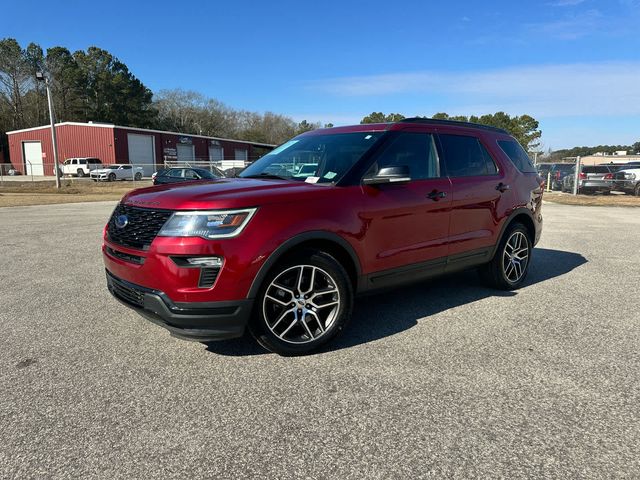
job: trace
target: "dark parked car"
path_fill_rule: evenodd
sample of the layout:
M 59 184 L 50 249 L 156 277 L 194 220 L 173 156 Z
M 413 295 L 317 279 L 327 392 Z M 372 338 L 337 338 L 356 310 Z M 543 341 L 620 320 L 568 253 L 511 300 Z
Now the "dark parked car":
M 565 177 L 569 174 L 575 170 L 575 164 L 569 163 L 553 163 L 550 171 L 551 175 L 551 190 L 561 190 L 563 185 L 563 181 Z
M 314 130 L 300 135 L 253 163 L 236 178 L 225 178 L 215 182 L 140 189 L 128 193 L 116 207 L 104 231 L 103 250 L 108 289 L 119 300 L 179 337 L 202 341 L 240 337 L 247 327 L 261 345 L 280 354 L 303 354 L 319 348 L 346 328 L 354 306 L 354 296 L 477 266 L 484 280 L 495 288 L 511 290 L 522 286 L 531 262 L 532 249 L 541 236 L 543 183 L 524 149 L 505 130 L 467 123 L 415 118 L 389 124 L 369 124 Z M 309 164 L 307 152 L 313 152 L 317 167 L 301 174 L 300 159 Z
M 232 167 L 227 169 L 226 168 L 223 172 L 225 177 L 232 178 L 236 177 L 247 167 Z
M 223 173 L 215 167 L 211 167 L 212 171 L 203 168 L 183 167 L 175 168 L 162 169 L 155 173 L 152 177 L 153 184 L 155 185 L 202 180 L 212 180 L 224 177 Z
M 581 165 L 578 177 L 578 193 L 603 193 L 607 194 L 611 192 L 613 185 L 615 172 L 618 170 L 617 166 L 611 165 L 594 165 L 596 166 Z M 562 186 L 562 190 L 566 192 L 572 192 L 575 181 L 575 165 L 570 172 L 564 178 Z
M 543 179 L 545 183 L 549 182 L 550 189 L 555 190 L 561 190 L 562 188 L 563 180 L 566 175 L 571 172 L 574 167 L 574 164 L 568 163 L 539 163 L 537 167 L 539 174 Z

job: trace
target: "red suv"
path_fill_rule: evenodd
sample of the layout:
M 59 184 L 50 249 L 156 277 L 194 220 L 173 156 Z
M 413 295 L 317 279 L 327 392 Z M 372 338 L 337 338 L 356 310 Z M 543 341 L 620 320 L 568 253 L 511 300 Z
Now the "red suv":
M 523 284 L 530 264 L 532 248 L 541 236 L 542 181 L 524 149 L 504 130 L 474 124 L 414 118 L 391 124 L 372 124 L 316 130 L 299 135 L 253 163 L 236 178 L 152 187 L 132 191 L 121 200 L 105 228 L 103 251 L 109 290 L 115 297 L 179 337 L 200 341 L 239 337 L 247 327 L 262 346 L 282 354 L 308 353 L 325 343 L 345 328 L 353 310 L 354 296 L 471 267 L 480 267 L 481 275 L 494 287 L 511 290 Z

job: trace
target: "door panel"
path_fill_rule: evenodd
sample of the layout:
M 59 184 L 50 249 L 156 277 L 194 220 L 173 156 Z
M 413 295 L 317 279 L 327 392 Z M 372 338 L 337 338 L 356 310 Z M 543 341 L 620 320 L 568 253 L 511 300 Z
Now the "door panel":
M 500 177 L 468 177 L 451 179 L 453 194 L 450 227 L 449 252 L 451 256 L 467 251 L 492 246 L 497 242 L 497 233 L 500 220 L 499 205 L 504 195 L 510 195 L 510 192 L 501 193 L 495 188 L 500 182 Z
M 448 255 L 454 257 L 462 253 L 489 247 L 496 243 L 501 218 L 499 214 L 505 198 L 511 198 L 511 186 L 504 186 L 504 193 L 498 189 L 499 184 L 506 185 L 504 174 L 479 137 L 471 135 L 449 134 L 439 134 L 445 162 L 446 169 L 452 185 L 452 197 Z
M 364 263 L 370 267 L 367 273 L 401 267 L 401 266 L 440 259 L 444 260 L 447 254 L 447 244 L 451 199 L 451 182 L 446 178 L 415 181 L 402 185 L 363 186 L 364 200 L 364 220 L 368 227 L 365 245 L 367 259 Z M 431 199 L 427 197 L 434 190 L 446 194 L 445 198 Z

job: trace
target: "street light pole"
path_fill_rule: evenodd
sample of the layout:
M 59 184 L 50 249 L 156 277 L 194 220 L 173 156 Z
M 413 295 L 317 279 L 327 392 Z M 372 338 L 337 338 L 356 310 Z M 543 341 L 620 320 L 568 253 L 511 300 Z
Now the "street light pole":
M 36 79 L 40 81 L 44 81 L 47 94 L 49 112 L 51 128 L 52 141 L 54 161 L 54 172 L 56 179 L 56 188 L 61 189 L 60 176 L 60 172 L 58 158 L 57 138 L 55 124 L 55 118 L 49 83 L 49 78 L 45 76 L 42 72 L 36 72 Z

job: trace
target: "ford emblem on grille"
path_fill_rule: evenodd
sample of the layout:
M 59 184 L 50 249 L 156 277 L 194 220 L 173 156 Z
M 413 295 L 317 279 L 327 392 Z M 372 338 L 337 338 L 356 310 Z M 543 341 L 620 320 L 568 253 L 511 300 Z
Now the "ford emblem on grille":
M 127 215 L 122 214 L 124 215 L 118 215 L 115 220 L 115 226 L 119 229 L 123 229 L 129 222 Z

